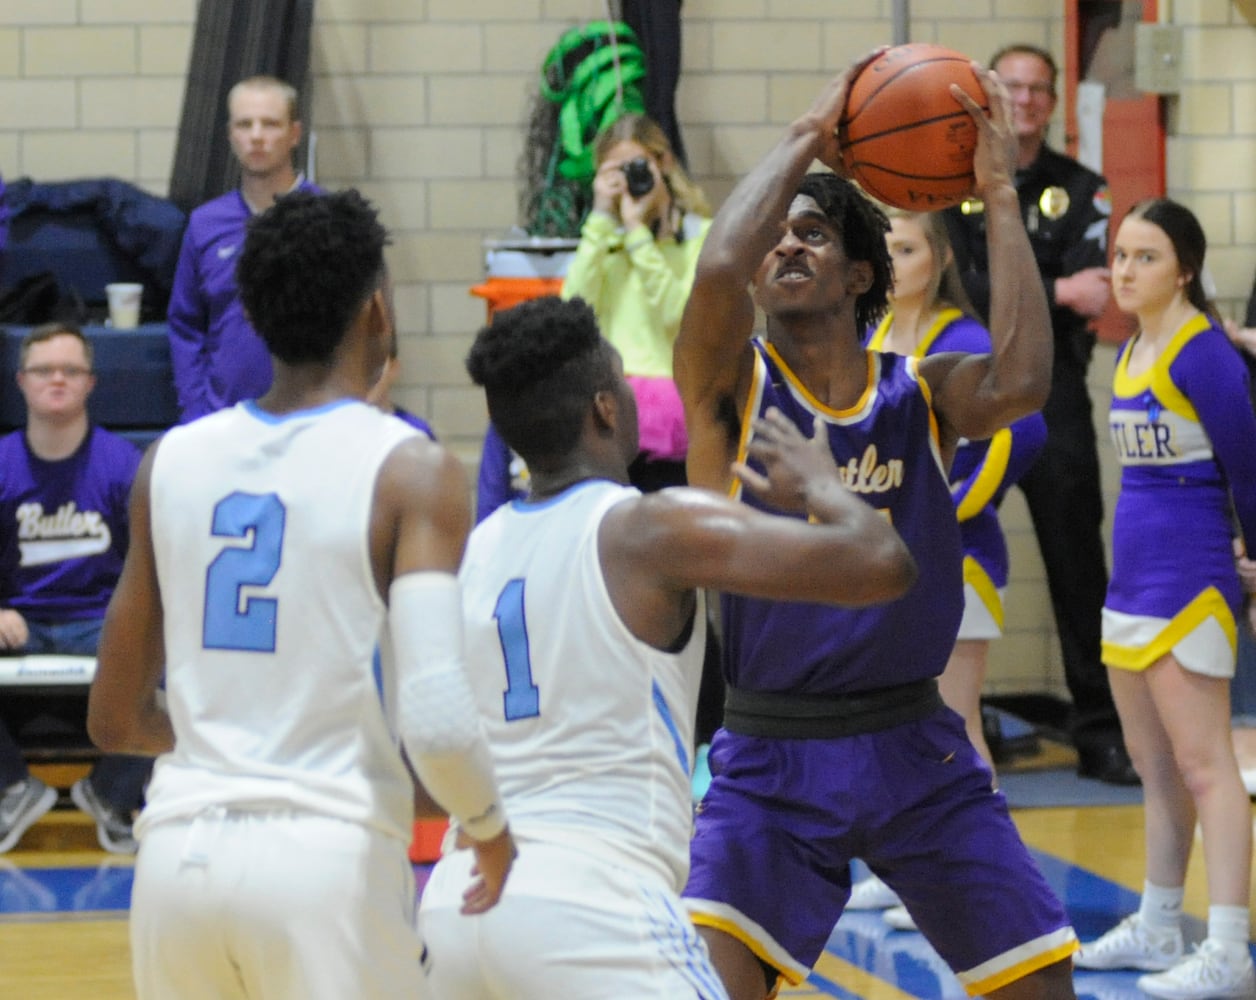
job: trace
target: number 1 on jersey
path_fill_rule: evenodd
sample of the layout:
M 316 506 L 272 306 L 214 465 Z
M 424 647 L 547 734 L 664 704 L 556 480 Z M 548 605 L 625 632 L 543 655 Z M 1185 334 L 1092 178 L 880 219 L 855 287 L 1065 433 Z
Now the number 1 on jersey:
M 213 535 L 249 540 L 249 546 L 225 546 L 208 567 L 203 622 L 203 644 L 206 648 L 263 652 L 275 652 L 277 599 L 243 595 L 245 586 L 264 587 L 271 582 L 280 565 L 286 514 L 283 504 L 276 494 L 257 495 L 235 492 L 220 501 L 214 508 L 212 531 Z
M 507 722 L 539 716 L 539 690 L 533 682 L 524 609 L 524 580 L 515 579 L 508 582 L 500 594 L 494 612 L 507 673 L 507 686 L 503 696 L 504 716 Z

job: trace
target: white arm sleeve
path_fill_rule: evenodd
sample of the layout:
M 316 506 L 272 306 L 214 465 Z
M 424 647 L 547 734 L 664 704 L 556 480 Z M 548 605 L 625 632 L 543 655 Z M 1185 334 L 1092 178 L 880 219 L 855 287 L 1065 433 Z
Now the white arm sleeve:
M 490 753 L 463 664 L 463 626 L 460 587 L 456 577 L 448 573 L 420 572 L 401 576 L 390 585 L 389 628 L 398 672 L 401 736 L 420 780 L 436 802 L 449 812 L 472 838 L 483 841 L 498 835 L 507 823 L 497 786 Z

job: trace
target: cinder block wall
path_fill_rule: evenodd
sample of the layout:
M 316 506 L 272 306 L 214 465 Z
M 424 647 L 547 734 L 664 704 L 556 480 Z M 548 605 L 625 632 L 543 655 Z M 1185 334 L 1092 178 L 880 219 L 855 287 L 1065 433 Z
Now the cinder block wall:
M 484 318 L 484 304 L 467 292 L 484 274 L 483 239 L 500 236 L 516 219 L 515 165 L 522 147 L 524 114 L 544 55 L 564 29 L 605 15 L 605 3 L 584 0 L 318 0 L 313 41 L 313 113 L 319 181 L 328 186 L 356 185 L 380 204 L 396 239 L 389 256 L 397 281 L 404 372 L 399 401 L 428 417 L 474 473 L 485 417 L 479 396 L 467 383 L 460 365 L 471 335 Z M 0 0 L 0 172 L 42 180 L 113 175 L 163 195 L 168 185 L 196 7 L 195 0 Z M 682 73 L 677 102 L 693 174 L 718 203 L 832 73 L 867 49 L 891 40 L 891 2 L 882 0 L 685 0 Z M 1211 239 L 1210 264 L 1222 306 L 1232 314 L 1246 298 L 1256 257 L 1256 0 L 1181 0 L 1164 5 L 1186 36 L 1185 87 L 1170 103 L 1169 192 L 1199 210 Z M 990 690 L 1065 692 L 1037 548 L 1019 494 L 1012 492 L 1003 510 L 1014 559 L 1008 634 L 992 651 Z M 913 0 L 910 39 L 941 42 L 983 59 L 1006 41 L 1029 40 L 1062 54 L 1064 5 L 1053 0 Z M 1101 437 L 1112 351 L 1101 347 L 1091 373 Z M 1102 444 L 1110 509 L 1116 476 Z

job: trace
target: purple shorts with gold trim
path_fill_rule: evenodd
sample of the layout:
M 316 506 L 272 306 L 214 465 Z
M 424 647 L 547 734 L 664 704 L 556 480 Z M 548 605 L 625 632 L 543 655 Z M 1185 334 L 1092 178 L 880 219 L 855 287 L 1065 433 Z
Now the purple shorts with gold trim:
M 1046 883 L 1013 824 L 1002 794 L 992 790 L 990 771 L 968 741 L 960 716 L 944 707 L 921 720 L 839 739 L 791 739 L 750 737 L 720 729 L 710 750 L 711 786 L 698 811 L 685 899 L 695 923 L 729 932 L 795 985 L 803 980 L 821 954 L 850 895 L 850 860 L 861 858 L 898 892 L 920 929 L 971 995 L 980 995 L 1072 955 L 1078 944 L 1061 903 Z

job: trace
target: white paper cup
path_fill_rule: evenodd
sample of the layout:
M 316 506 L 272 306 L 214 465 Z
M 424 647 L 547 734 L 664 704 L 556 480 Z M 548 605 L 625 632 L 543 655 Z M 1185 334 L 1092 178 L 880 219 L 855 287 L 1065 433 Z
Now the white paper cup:
M 105 286 L 108 302 L 110 325 L 116 329 L 132 329 L 138 326 L 143 288 L 143 284 L 133 283 L 112 283 Z

